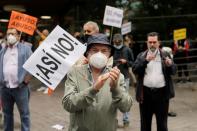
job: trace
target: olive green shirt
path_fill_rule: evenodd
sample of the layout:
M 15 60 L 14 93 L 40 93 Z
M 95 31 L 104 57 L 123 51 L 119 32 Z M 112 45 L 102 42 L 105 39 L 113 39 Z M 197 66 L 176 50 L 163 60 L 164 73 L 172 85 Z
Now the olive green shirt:
M 120 76 L 118 80 L 118 85 L 116 89 L 111 90 L 109 84 L 109 79 L 105 82 L 104 87 L 101 88 L 99 92 L 95 91 L 93 88 L 93 80 L 91 72 L 89 65 L 84 65 L 79 67 L 75 67 L 68 73 L 67 78 L 65 84 L 65 91 L 64 96 L 62 102 L 64 109 L 70 112 L 70 120 L 69 131 L 116 131 L 117 127 L 117 108 L 122 112 L 128 112 L 132 104 L 132 97 L 126 92 L 125 87 L 124 78 L 122 74 Z M 104 68 L 103 73 L 109 72 L 110 68 Z

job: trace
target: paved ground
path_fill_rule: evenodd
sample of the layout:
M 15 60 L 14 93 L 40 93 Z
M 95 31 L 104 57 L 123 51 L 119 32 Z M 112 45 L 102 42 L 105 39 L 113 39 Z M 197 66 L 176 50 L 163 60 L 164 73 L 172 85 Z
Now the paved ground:
M 48 96 L 43 94 L 40 92 L 35 91 L 39 86 L 40 82 L 39 82 L 35 79 L 34 79 L 31 84 L 32 86 L 32 90 L 30 103 L 31 113 L 31 131 L 56 131 L 58 130 L 52 128 L 53 125 L 58 124 L 63 125 L 64 127 L 63 131 L 67 131 L 67 129 L 69 122 L 68 117 L 69 119 L 69 114 L 65 111 L 63 109 L 61 105 L 61 100 L 64 91 L 62 82 L 60 85 L 55 91 L 52 96 Z M 176 117 L 169 117 L 169 123 L 168 121 L 170 131 L 197 131 L 197 83 L 183 83 L 179 84 L 176 84 L 176 96 L 171 102 L 171 106 L 170 104 L 171 109 L 177 113 L 179 115 Z M 131 122 L 128 128 L 119 128 L 118 131 L 140 131 L 139 111 L 137 102 L 135 101 L 134 100 L 134 104 L 130 112 L 130 120 Z M 19 131 L 20 130 L 20 126 L 19 117 L 17 110 L 15 108 L 15 131 Z M 120 123 L 121 125 L 122 114 L 120 113 L 119 112 L 118 117 Z M 155 126 L 155 119 L 153 122 L 153 131 L 156 131 Z M 134 91 L 132 88 L 131 93 L 134 97 Z M 0 130 L 2 129 L 1 127 Z

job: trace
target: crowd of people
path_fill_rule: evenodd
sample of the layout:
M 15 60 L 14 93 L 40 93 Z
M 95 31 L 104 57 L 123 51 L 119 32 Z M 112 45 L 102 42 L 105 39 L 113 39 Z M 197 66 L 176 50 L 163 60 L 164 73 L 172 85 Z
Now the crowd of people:
M 155 113 L 157 124 L 157 131 L 168 131 L 168 123 L 169 103 L 171 98 L 173 98 L 175 93 L 173 84 L 172 75 L 175 75 L 177 70 L 176 65 L 173 60 L 172 53 L 174 53 L 175 57 L 180 56 L 177 52 L 186 53 L 189 47 L 184 43 L 181 45 L 175 44 L 173 51 L 169 52 L 161 49 L 161 44 L 160 35 L 156 32 L 152 32 L 148 33 L 146 42 L 147 48 L 141 52 L 139 45 L 134 40 L 132 35 L 128 34 L 123 36 L 120 32 L 113 33 L 112 38 L 104 32 L 101 32 L 97 23 L 92 21 L 89 21 L 83 25 L 83 31 L 73 33 L 73 36 L 82 42 L 86 44 L 87 48 L 85 53 L 75 64 L 66 76 L 64 97 L 63 95 L 62 104 L 63 108 L 70 113 L 70 118 L 69 131 L 116 131 L 120 122 L 117 121 L 117 110 L 121 111 L 123 114 L 123 126 L 126 127 L 130 125 L 130 119 L 129 112 L 133 102 L 133 99 L 130 93 L 130 88 L 132 84 L 136 89 L 136 99 L 139 104 L 140 115 L 141 131 L 151 131 L 152 122 L 152 118 Z M 22 66 L 32 53 L 32 47 L 31 43 L 28 43 L 26 37 L 21 37 L 20 32 L 15 29 L 11 28 L 6 31 L 5 36 L 2 31 L 0 34 L 0 92 L 0 111 L 2 108 L 3 116 L 3 131 L 14 131 L 14 116 L 13 112 L 15 102 L 19 111 L 21 122 L 21 131 L 30 131 L 31 128 L 29 103 L 30 95 L 30 90 L 29 83 L 32 77 Z M 48 36 L 49 30 L 45 29 L 40 32 L 37 28 L 38 40 L 39 45 Z M 38 91 L 42 91 L 46 94 L 48 90 L 47 86 L 43 85 L 36 90 Z M 188 72 L 185 72 L 186 78 L 187 81 L 191 81 Z M 178 66 L 178 70 L 184 69 L 187 70 L 187 67 L 183 66 Z M 178 76 L 181 76 L 180 72 Z M 110 39 L 112 40 L 110 44 Z

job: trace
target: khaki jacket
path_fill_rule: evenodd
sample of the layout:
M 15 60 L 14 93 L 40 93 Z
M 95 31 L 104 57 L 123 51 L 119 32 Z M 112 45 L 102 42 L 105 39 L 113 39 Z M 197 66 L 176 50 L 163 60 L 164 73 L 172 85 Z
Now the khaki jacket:
M 118 86 L 115 90 L 110 90 L 109 80 L 106 81 L 103 88 L 102 87 L 98 93 L 93 88 L 93 82 L 90 69 L 88 65 L 84 65 L 80 67 L 74 67 L 67 76 L 65 84 L 65 91 L 64 96 L 62 102 L 64 109 L 70 112 L 70 122 L 69 131 L 116 131 L 117 127 L 117 108 L 122 112 L 128 112 L 132 104 L 132 99 L 130 95 L 125 91 L 125 87 L 124 78 L 122 73 L 118 81 Z M 110 68 L 106 68 L 102 73 L 109 72 Z

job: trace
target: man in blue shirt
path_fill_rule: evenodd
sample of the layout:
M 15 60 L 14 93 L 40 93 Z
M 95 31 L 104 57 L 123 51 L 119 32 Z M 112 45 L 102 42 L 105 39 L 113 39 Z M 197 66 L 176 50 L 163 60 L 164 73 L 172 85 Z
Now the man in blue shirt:
M 14 106 L 15 102 L 18 108 L 21 120 L 21 131 L 30 131 L 30 120 L 29 103 L 29 99 L 30 93 L 28 84 L 30 80 L 31 77 L 26 70 L 22 67 L 23 65 L 30 56 L 32 53 L 30 47 L 23 44 L 19 42 L 20 37 L 19 32 L 15 29 L 11 28 L 7 30 L 6 39 L 7 37 L 7 45 L 0 52 L 0 86 L 2 93 L 2 99 L 4 119 L 3 130 L 6 131 L 13 131 L 14 129 L 14 119 L 13 114 Z

